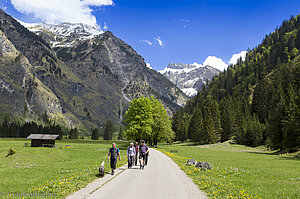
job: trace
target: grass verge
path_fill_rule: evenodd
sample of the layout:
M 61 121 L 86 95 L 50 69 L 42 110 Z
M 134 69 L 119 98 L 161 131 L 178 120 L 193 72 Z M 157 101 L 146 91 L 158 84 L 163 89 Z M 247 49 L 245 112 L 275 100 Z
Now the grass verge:
M 292 157 L 275 155 L 271 152 L 266 151 L 261 148 L 254 148 L 237 145 L 226 144 L 221 144 L 201 146 L 194 146 L 190 144 L 159 145 L 159 150 L 169 156 L 199 187 L 203 191 L 211 198 L 286 198 L 294 199 L 299 198 L 300 192 L 300 160 Z M 194 158 L 198 161 L 207 161 L 214 164 L 212 171 L 207 171 L 186 165 L 186 160 Z M 171 151 L 177 150 L 177 153 L 171 153 Z

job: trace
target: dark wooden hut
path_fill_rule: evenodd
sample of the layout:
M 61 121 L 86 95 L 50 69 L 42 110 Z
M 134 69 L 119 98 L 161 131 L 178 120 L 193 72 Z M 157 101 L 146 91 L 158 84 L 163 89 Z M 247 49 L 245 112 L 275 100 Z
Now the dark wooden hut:
M 31 139 L 31 147 L 55 147 L 55 140 L 60 136 L 58 135 L 42 134 L 32 134 L 28 136 L 27 139 Z

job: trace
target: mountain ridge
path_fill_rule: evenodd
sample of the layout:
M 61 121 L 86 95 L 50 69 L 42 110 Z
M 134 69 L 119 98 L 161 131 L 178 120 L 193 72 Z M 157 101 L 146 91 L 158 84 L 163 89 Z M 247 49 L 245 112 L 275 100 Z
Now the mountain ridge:
M 131 47 L 108 31 L 91 38 L 79 40 L 74 37 L 76 42 L 69 46 L 51 47 L 51 40 L 56 38 L 46 31 L 38 35 L 31 32 L 10 16 L 0 9 L 0 28 L 3 38 L 0 43 L 2 51 L 6 49 L 6 43 L 10 43 L 12 48 L 16 49 L 13 56 L 8 52 L 0 53 L 0 73 L 2 89 L 0 93 L 2 97 L 0 103 L 4 107 L 0 108 L 0 112 L 13 114 L 26 120 L 36 120 L 45 112 L 54 120 L 69 127 L 79 126 L 83 128 L 89 128 L 101 125 L 108 119 L 113 119 L 117 124 L 122 122 L 124 112 L 130 103 L 127 101 L 141 96 L 154 96 L 163 102 L 170 115 L 177 109 L 184 104 L 187 98 L 180 90 L 161 74 L 148 68 L 142 57 Z M 16 100 L 11 101 L 7 89 L 16 91 L 12 94 Z M 60 111 L 55 112 L 55 107 L 61 107 Z M 12 101 L 20 101 L 18 106 Z M 50 106 L 43 104 L 49 101 Z M 23 78 L 25 83 L 22 88 Z
M 91 26 L 86 24 L 80 23 L 71 23 L 67 22 L 60 24 L 33 23 L 25 23 L 19 20 L 17 20 L 19 23 L 32 32 L 40 36 L 49 43 L 51 43 L 51 48 L 58 47 L 69 47 L 73 45 L 76 41 L 80 41 L 94 38 L 102 34 L 106 32 Z

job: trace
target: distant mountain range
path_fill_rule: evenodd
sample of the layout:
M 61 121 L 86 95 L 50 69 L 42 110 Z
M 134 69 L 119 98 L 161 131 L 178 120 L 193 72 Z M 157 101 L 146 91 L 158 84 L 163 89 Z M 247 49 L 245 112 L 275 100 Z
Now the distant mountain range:
M 45 113 L 58 123 L 62 124 L 67 127 L 78 127 L 82 129 L 95 127 L 103 124 L 107 119 L 111 119 L 116 123 L 121 123 L 126 109 L 132 99 L 142 96 L 154 96 L 164 104 L 170 116 L 181 106 L 185 104 L 187 97 L 179 88 L 161 74 L 147 67 L 142 57 L 131 47 L 108 31 L 101 31 L 93 27 L 83 24 L 64 23 L 60 25 L 38 24 L 30 24 L 19 22 L 0 9 L 0 112 L 2 116 L 6 113 L 25 121 L 39 121 L 41 116 Z
M 198 91 L 202 89 L 203 85 L 207 84 L 206 83 L 211 81 L 213 77 L 221 72 L 221 71 L 211 66 L 207 65 L 203 66 L 203 65 L 197 63 L 191 64 L 184 64 L 180 63 L 174 64 L 175 63 L 170 63 L 164 70 L 158 71 L 162 74 L 181 89 L 185 94 L 191 97 L 196 95 Z

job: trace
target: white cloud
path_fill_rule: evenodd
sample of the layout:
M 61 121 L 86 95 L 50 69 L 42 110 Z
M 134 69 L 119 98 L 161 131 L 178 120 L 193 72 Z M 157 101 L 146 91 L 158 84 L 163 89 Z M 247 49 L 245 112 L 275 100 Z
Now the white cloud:
M 140 40 L 143 42 L 149 45 L 153 45 L 153 43 L 151 41 L 147 40 Z
M 240 53 L 236 54 L 234 54 L 231 58 L 229 62 L 229 64 L 231 64 L 235 65 L 237 63 L 238 59 L 242 57 L 243 62 L 244 61 L 246 57 L 247 51 L 241 51 Z
M 155 38 L 155 39 L 161 47 L 164 47 L 166 45 L 164 43 L 159 36 Z
M 221 71 L 225 71 L 223 70 L 226 69 L 228 65 L 220 58 L 218 58 L 215 56 L 208 56 L 204 62 L 203 65 L 204 66 L 208 65 L 213 67 Z
M 228 66 L 222 59 L 215 56 L 208 56 L 204 62 L 203 65 L 204 66 L 208 65 L 213 67 L 221 71 L 224 71 L 225 68 L 226 70 Z M 236 64 L 238 59 L 241 57 L 244 62 L 247 52 L 248 51 L 241 51 L 240 53 L 236 54 L 234 54 L 231 58 L 229 62 L 229 66 L 231 64 Z
M 160 37 L 161 36 L 155 37 L 154 37 L 153 41 L 148 40 L 144 39 L 139 41 L 142 42 L 150 46 L 155 45 L 153 46 L 160 45 L 158 46 L 164 47 L 165 45 L 165 44 Z
M 96 18 L 92 13 L 93 10 L 89 6 L 104 6 L 113 5 L 113 0 L 11 0 L 11 2 L 15 8 L 17 10 L 22 13 L 27 14 L 33 14 L 37 18 L 41 19 L 43 22 L 51 24 L 57 24 L 65 22 L 78 23 L 83 23 L 97 27 L 98 27 L 97 23 Z
M 180 19 L 181 22 L 189 23 L 191 21 L 188 19 Z
M 105 21 L 104 23 L 103 30 L 107 30 L 108 28 L 108 27 Z

